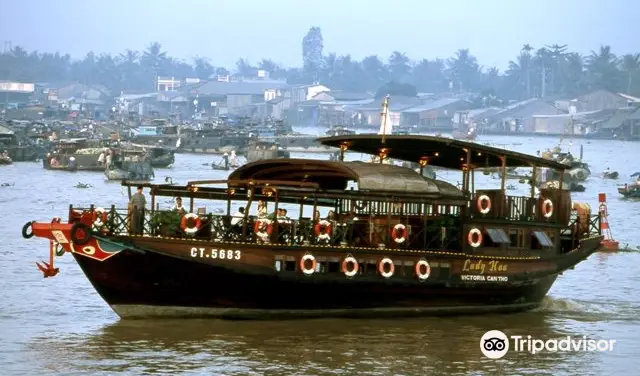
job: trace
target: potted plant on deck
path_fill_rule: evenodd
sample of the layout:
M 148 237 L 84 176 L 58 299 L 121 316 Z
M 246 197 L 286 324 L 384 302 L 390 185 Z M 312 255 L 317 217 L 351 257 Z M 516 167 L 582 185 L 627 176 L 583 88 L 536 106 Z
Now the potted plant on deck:
M 180 237 L 181 233 L 180 228 L 181 218 L 180 214 L 176 211 L 171 210 L 169 211 L 156 211 L 152 214 L 150 222 L 151 229 L 153 234 L 155 235 L 171 237 Z

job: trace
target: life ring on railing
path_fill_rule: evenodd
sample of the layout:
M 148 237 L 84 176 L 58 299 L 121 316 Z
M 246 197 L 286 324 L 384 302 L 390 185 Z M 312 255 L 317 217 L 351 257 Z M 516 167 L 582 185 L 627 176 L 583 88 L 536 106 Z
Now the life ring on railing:
M 482 243 L 483 239 L 483 236 L 480 230 L 476 228 L 474 228 L 469 231 L 468 238 L 468 242 L 471 247 L 475 248 L 479 247 Z
M 70 231 L 70 235 L 71 241 L 75 244 L 79 245 L 83 245 L 87 244 L 90 239 L 91 235 L 89 226 L 81 222 L 77 222 L 73 224 L 73 225 Z
M 199 217 L 195 214 L 193 213 L 188 213 L 183 216 L 181 220 L 180 226 L 183 231 L 188 235 L 194 235 L 200 229 L 201 225 L 201 221 Z M 188 223 L 189 219 L 193 221 L 193 225 L 189 227 Z
M 423 281 L 429 278 L 430 274 L 430 266 L 429 264 L 426 260 L 422 259 L 416 263 L 415 270 L 416 276 L 417 276 L 419 280 Z
M 359 266 L 357 261 L 354 257 L 350 256 L 348 256 L 343 260 L 341 269 L 344 274 L 348 277 L 352 277 L 356 275 L 359 269 Z
M 266 241 L 271 234 L 273 229 L 273 225 L 271 220 L 267 219 L 260 219 L 255 222 L 254 229 L 254 231 L 259 238 L 263 241 Z
M 541 209 L 542 213 L 545 218 L 549 218 L 553 215 L 554 205 L 553 207 L 553 202 L 549 199 L 548 198 L 543 201 Z
M 407 230 L 405 225 L 401 224 L 396 224 L 392 230 L 392 234 L 391 234 L 393 239 L 396 243 L 400 244 L 405 242 L 407 237 Z
M 107 214 L 104 208 L 99 207 L 97 208 L 96 208 L 94 212 L 94 216 L 93 225 L 97 228 L 102 228 L 100 227 L 106 226 L 105 225 L 107 221 Z
M 326 220 L 321 220 L 315 225 L 314 230 L 314 231 L 316 235 L 319 240 L 327 240 L 327 241 L 331 239 L 332 230 L 332 226 L 330 222 Z
M 314 256 L 310 254 L 306 254 L 301 258 L 300 263 L 300 270 L 306 275 L 310 275 L 314 273 L 316 269 L 317 262 Z M 311 261 L 311 267 L 309 268 L 306 267 L 307 261 Z
M 389 278 L 394 275 L 395 266 L 393 262 L 390 258 L 385 257 L 379 262 L 378 266 L 378 270 L 381 275 L 385 278 Z M 385 269 L 388 268 L 388 270 Z
M 490 212 L 491 208 L 491 199 L 486 195 L 482 195 L 478 197 L 477 202 L 477 207 L 478 211 L 482 214 L 486 214 Z

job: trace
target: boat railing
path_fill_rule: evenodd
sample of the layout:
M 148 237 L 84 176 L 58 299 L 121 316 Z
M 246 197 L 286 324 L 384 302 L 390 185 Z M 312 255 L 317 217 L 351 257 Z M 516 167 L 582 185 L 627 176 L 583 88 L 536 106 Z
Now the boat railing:
M 342 246 L 372 248 L 414 249 L 418 250 L 431 249 L 457 251 L 461 249 L 461 228 L 456 218 L 413 218 L 407 217 L 389 220 L 387 216 L 375 218 L 354 218 L 339 220 L 301 218 L 297 219 L 272 219 L 249 216 L 242 218 L 229 215 L 213 214 L 197 215 L 197 220 L 183 220 L 183 216 L 173 210 L 138 211 L 113 206 L 105 211 L 103 223 L 98 227 L 94 225 L 93 231 L 106 235 L 127 236 L 133 235 L 158 237 L 194 239 L 219 242 L 233 242 L 263 244 L 268 243 L 292 246 Z M 70 207 L 70 221 L 76 220 L 86 213 L 98 212 L 95 207 L 85 208 L 76 208 Z M 92 218 L 100 218 L 91 214 Z M 187 230 L 194 227 L 193 231 Z

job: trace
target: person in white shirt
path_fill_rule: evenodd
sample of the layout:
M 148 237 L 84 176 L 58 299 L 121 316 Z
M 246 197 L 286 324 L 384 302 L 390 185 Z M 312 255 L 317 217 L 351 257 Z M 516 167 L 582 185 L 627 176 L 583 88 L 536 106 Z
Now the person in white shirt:
M 241 225 L 245 215 L 244 214 L 245 208 L 243 207 L 239 207 L 237 212 L 233 214 L 231 221 L 231 225 L 234 226 L 239 226 Z
M 186 210 L 182 205 L 182 199 L 181 197 L 177 197 L 175 203 L 176 201 L 175 207 L 174 205 L 173 210 L 178 212 L 181 216 L 182 215 L 186 214 Z

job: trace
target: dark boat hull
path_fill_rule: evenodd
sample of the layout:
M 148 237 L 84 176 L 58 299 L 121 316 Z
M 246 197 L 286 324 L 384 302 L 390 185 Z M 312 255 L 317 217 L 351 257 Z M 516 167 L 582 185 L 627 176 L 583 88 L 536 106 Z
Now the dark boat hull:
M 539 275 L 532 273 L 525 278 L 510 278 L 508 283 L 481 283 L 463 282 L 457 272 L 434 272 L 433 278 L 421 283 L 412 278 L 384 279 L 377 275 L 365 275 L 348 278 L 343 275 L 318 275 L 306 276 L 300 273 L 277 273 L 260 268 L 243 267 L 239 268 L 229 267 L 229 263 L 199 262 L 154 251 L 124 250 L 101 262 L 77 253 L 72 254 L 97 291 L 121 318 L 174 317 L 212 317 L 232 319 L 257 319 L 303 317 L 361 317 L 477 314 L 495 312 L 508 312 L 528 310 L 538 306 L 560 273 L 583 260 L 596 250 L 600 238 L 587 241 L 579 250 L 567 255 L 549 272 Z
M 175 157 L 173 153 L 169 154 L 167 154 L 160 156 L 156 156 L 151 158 L 151 166 L 155 168 L 167 168 L 172 165 L 175 161 Z

